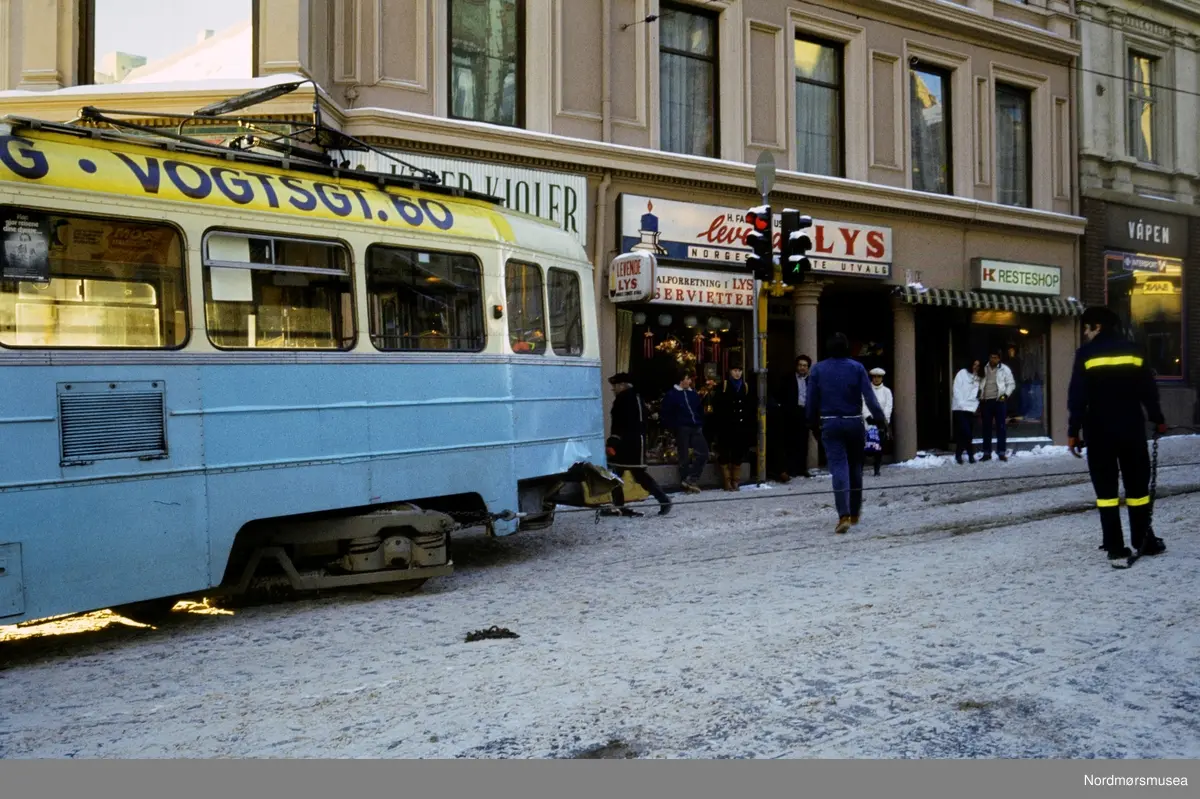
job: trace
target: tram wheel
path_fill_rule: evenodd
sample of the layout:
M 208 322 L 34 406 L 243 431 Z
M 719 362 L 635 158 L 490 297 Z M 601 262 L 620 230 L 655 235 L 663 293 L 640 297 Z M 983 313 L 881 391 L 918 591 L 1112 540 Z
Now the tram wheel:
M 112 608 L 113 613 L 138 623 L 154 626 L 167 619 L 177 603 L 175 598 L 162 598 L 133 603 Z

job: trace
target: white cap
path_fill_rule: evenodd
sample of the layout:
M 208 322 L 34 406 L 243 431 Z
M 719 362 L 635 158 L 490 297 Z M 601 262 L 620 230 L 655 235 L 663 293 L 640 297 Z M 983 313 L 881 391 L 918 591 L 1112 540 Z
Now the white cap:
M 873 376 L 883 376 L 886 374 L 885 370 L 879 367 L 877 367 L 870 370 L 869 374 Z

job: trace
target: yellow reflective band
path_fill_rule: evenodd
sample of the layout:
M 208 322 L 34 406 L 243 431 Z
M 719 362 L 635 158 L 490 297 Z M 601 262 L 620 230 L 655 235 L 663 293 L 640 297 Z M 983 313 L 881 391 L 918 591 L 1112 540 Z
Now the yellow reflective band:
M 1126 505 L 1130 507 L 1141 506 L 1149 504 L 1150 500 L 1149 496 L 1137 498 L 1126 498 Z
M 1141 367 L 1143 364 L 1143 359 L 1138 356 L 1127 355 L 1125 356 L 1112 356 L 1098 357 L 1090 359 L 1085 362 L 1085 369 L 1091 369 L 1096 367 L 1117 366 L 1132 366 Z
M 1110 507 L 1115 507 L 1119 506 L 1119 499 L 1116 498 L 1112 499 L 1097 499 L 1097 506 L 1101 508 Z

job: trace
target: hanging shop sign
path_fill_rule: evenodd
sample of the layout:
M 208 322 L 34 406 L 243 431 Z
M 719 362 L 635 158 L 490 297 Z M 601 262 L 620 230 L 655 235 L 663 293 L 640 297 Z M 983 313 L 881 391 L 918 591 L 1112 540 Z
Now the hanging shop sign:
M 639 252 L 620 255 L 613 259 L 608 269 L 608 299 L 615 303 L 644 301 L 649 299 L 655 289 L 656 259 L 651 253 Z
M 1179 259 L 1136 253 L 1112 251 L 1105 251 L 1106 274 L 1114 275 L 1124 272 L 1150 272 L 1164 274 L 1181 274 L 1183 261 Z
M 648 252 L 663 258 L 737 266 L 743 265 L 750 251 L 745 239 L 752 227 L 745 221 L 745 210 L 624 194 L 621 198 L 621 248 L 623 252 Z M 813 243 L 810 260 L 814 272 L 877 278 L 890 278 L 893 253 L 891 228 L 815 219 L 810 233 Z M 779 214 L 775 214 L 774 245 L 777 250 L 780 244 Z
M 1059 296 L 1062 286 L 1062 268 L 1055 266 L 1032 264 L 986 259 L 972 259 L 977 288 L 984 290 L 1053 296 Z
M 754 280 L 750 275 L 727 272 L 663 266 L 658 264 L 655 271 L 655 290 L 651 301 L 656 303 L 692 306 L 752 310 L 754 306 Z
M 586 176 L 529 169 L 501 164 L 436 157 L 397 151 L 386 151 L 415 166 L 431 170 L 437 174 L 443 185 L 488 194 L 501 200 L 506 208 L 533 215 L 554 222 L 587 247 L 586 207 L 587 185 Z M 346 151 L 341 154 L 354 167 L 361 165 L 368 170 L 386 173 L 405 173 L 400 164 L 375 152 Z

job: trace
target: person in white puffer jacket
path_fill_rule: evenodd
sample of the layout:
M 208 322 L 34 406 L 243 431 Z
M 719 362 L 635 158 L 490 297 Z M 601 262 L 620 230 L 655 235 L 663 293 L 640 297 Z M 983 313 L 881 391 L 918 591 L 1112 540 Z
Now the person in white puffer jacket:
M 973 421 L 979 406 L 982 382 L 981 365 L 979 359 L 974 359 L 969 366 L 959 370 L 954 379 L 952 401 L 952 415 L 954 423 L 956 450 L 955 456 L 957 463 L 961 465 L 963 453 L 967 453 L 971 464 L 975 464 L 975 453 L 973 443 Z
M 864 400 L 862 411 L 863 418 L 867 428 L 866 435 L 865 454 L 873 456 L 874 475 L 879 477 L 882 459 L 883 439 L 878 425 L 872 424 L 871 413 Z M 892 418 L 893 402 L 893 395 L 890 389 L 883 385 L 883 378 L 886 373 L 882 368 L 873 368 L 869 373 L 876 400 L 884 413 L 884 420 L 890 430 Z

